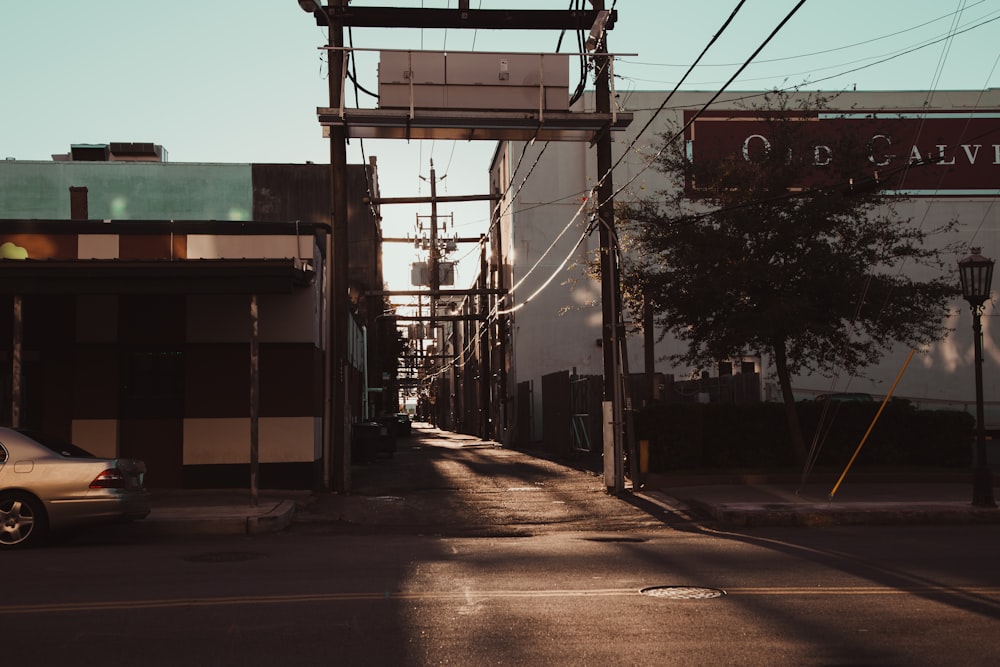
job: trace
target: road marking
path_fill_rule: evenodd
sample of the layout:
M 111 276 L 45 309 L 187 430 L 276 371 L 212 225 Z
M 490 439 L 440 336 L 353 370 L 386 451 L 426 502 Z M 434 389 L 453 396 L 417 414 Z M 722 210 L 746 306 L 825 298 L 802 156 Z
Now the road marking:
M 614 597 L 641 596 L 639 588 L 612 588 L 576 590 L 561 589 L 545 590 L 431 591 L 407 591 L 353 592 L 287 595 L 191 598 L 151 600 L 125 600 L 98 602 L 76 602 L 0 605 L 0 615 L 64 613 L 193 607 L 207 607 L 235 605 L 296 604 L 335 602 L 356 602 L 400 600 L 415 601 L 454 600 L 467 604 L 471 598 L 478 600 L 523 598 L 594 597 Z M 723 588 L 729 597 L 770 596 L 881 596 L 908 595 L 973 595 L 999 598 L 995 601 L 1000 605 L 1000 586 L 967 587 L 951 587 L 942 585 L 895 588 L 874 586 L 836 587 L 761 587 Z
M 153 608 L 222 606 L 227 605 L 280 604 L 351 601 L 402 600 L 444 600 L 451 599 L 466 601 L 471 593 L 467 591 L 425 592 L 400 592 L 385 591 L 377 592 L 337 593 L 315 594 L 172 599 L 162 600 L 145 600 L 67 603 L 55 603 L 12 605 L 0 605 L 0 614 L 29 613 L 59 613 L 63 612 L 142 609 Z M 475 592 L 479 598 L 570 597 L 638 595 L 638 589 L 601 589 L 595 590 L 487 591 Z
M 767 588 L 738 588 L 724 589 L 731 595 L 902 595 L 953 594 L 983 595 L 987 596 L 994 595 L 1000 596 L 1000 587 L 972 587 L 962 586 L 958 587 L 927 585 L 895 588 L 874 586 L 846 587 L 789 587 Z

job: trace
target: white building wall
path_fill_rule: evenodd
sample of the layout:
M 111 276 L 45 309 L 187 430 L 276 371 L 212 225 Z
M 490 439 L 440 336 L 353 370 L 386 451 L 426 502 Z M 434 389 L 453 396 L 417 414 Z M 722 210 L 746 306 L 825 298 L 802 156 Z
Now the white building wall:
M 601 374 L 602 354 L 595 341 L 601 337 L 600 284 L 588 275 L 587 266 L 599 246 L 596 232 L 571 254 L 587 223 L 594 203 L 589 191 L 597 183 L 596 152 L 587 144 L 554 143 L 529 147 L 518 171 L 510 177 L 524 145 L 519 142 L 500 145 L 493 169 L 494 181 L 518 194 L 510 206 L 510 218 L 503 227 L 515 286 L 510 303 L 520 307 L 513 315 L 514 364 L 509 387 L 514 392 L 517 382 L 534 382 L 535 439 L 541 438 L 541 377 L 549 372 L 577 370 L 580 374 Z M 712 94 L 691 92 L 677 93 L 639 139 L 635 137 L 665 98 L 666 92 L 640 92 L 620 97 L 619 104 L 635 116 L 627 131 L 613 133 L 615 161 L 628 151 L 613 174 L 616 201 L 650 196 L 668 186 L 662 174 L 649 167 L 669 126 L 681 127 L 684 109 L 699 110 Z M 971 317 L 968 305 L 959 299 L 947 324 L 953 330 L 947 338 L 915 354 L 893 395 L 930 407 L 972 408 L 974 400 Z M 899 215 L 915 219 L 924 229 L 932 229 L 951 219 L 959 220 L 956 234 L 930 238 L 952 256 L 957 286 L 957 260 L 968 253 L 969 245 L 980 246 L 984 255 L 1000 260 L 1000 211 L 995 196 L 947 196 L 914 198 L 896 207 Z M 1000 90 L 985 91 L 943 91 L 930 96 L 924 91 L 842 93 L 832 104 L 832 108 L 922 109 L 947 110 L 1000 109 Z M 794 379 L 794 389 L 803 398 L 826 392 L 867 392 L 880 399 L 889 390 L 909 352 L 897 348 L 868 370 L 865 378 L 801 376 Z M 984 316 L 984 390 L 987 426 L 1000 427 L 1000 325 L 996 325 L 993 304 L 987 304 Z M 684 349 L 682 344 L 670 337 L 656 344 L 657 371 L 682 378 L 697 369 L 672 367 L 661 358 Z M 630 371 L 643 372 L 643 342 L 640 334 L 627 339 Z M 990 145 L 1000 142 L 1000 136 L 982 138 L 981 160 L 990 160 L 997 171 L 995 182 L 1000 188 L 1000 162 Z M 779 400 L 770 359 L 762 358 L 766 398 Z M 737 101 L 754 93 L 738 92 L 722 96 L 711 109 L 736 108 Z M 582 216 L 573 217 L 584 196 L 589 198 Z M 540 153 L 539 160 L 526 184 L 520 183 Z M 566 232 L 543 257 L 557 235 L 567 226 Z M 583 103 L 593 110 L 593 96 L 588 94 Z M 996 279 L 993 291 L 1000 294 L 1000 276 Z M 552 279 L 546 288 L 535 294 L 545 281 Z

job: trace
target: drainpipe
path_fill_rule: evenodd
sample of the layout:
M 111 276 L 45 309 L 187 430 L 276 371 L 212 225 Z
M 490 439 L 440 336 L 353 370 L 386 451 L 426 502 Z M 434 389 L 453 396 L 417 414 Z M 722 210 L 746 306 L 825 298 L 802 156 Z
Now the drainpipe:
M 369 399 L 368 395 L 371 390 L 369 386 L 368 353 L 368 337 L 367 326 L 361 326 L 362 333 L 363 353 L 363 382 L 365 390 L 363 393 L 362 417 L 365 422 L 370 421 L 369 408 Z

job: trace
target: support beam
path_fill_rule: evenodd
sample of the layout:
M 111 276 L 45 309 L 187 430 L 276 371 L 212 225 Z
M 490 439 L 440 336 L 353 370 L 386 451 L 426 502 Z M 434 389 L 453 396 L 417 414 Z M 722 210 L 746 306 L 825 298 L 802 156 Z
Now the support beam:
M 426 197 L 422 196 L 402 197 L 393 197 L 365 198 L 365 202 L 377 205 L 390 204 L 418 204 L 435 202 L 442 203 L 467 202 L 482 201 L 490 201 L 496 198 L 492 195 L 446 195 L 444 196 Z
M 327 20 L 338 23 L 344 27 L 472 29 L 479 30 L 580 30 L 589 31 L 598 18 L 598 10 L 524 10 L 438 9 L 387 7 L 338 6 L 332 3 L 316 12 L 317 25 L 325 26 Z M 604 29 L 613 28 L 618 12 L 612 11 Z
M 411 238 L 392 237 L 388 238 L 382 238 L 383 243 L 389 242 L 390 243 L 405 243 L 412 244 L 418 239 Z M 465 237 L 449 239 L 459 243 L 477 243 L 481 242 L 481 238 Z
M 440 314 L 436 315 L 396 315 L 395 319 L 400 322 L 413 321 L 413 322 L 430 321 L 464 321 L 468 320 L 483 321 L 488 318 L 479 314 L 455 315 L 445 315 Z
M 453 290 L 446 289 L 434 291 L 424 290 L 393 290 L 369 291 L 365 292 L 365 296 L 383 297 L 404 296 L 427 296 L 433 298 L 438 298 L 444 296 L 471 296 L 494 295 L 503 295 L 507 293 L 506 289 L 481 288 L 461 290 L 457 289 Z

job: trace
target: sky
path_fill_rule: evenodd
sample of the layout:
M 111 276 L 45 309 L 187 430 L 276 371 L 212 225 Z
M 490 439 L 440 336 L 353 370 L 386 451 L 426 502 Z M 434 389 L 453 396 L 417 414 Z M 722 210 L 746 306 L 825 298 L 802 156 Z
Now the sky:
M 0 158 L 47 160 L 77 143 L 151 142 L 165 146 L 170 162 L 277 163 L 329 162 L 329 148 L 316 118 L 316 107 L 329 106 L 324 29 L 293 0 L 173 0 L 168 3 L 104 0 L 95 2 L 3 0 L 0 4 Z M 760 90 L 798 86 L 812 90 L 977 90 L 1000 87 L 1000 0 L 806 0 L 728 90 Z M 614 54 L 617 91 L 670 91 L 739 5 L 739 0 L 701 0 L 695 3 L 666 0 L 605 0 L 618 11 L 618 21 L 608 36 L 608 50 Z M 376 155 L 383 197 L 428 196 L 429 163 L 434 162 L 440 195 L 482 194 L 488 191 L 488 168 L 496 143 L 354 139 L 347 149 L 351 164 Z M 357 28 L 344 37 L 358 50 L 356 64 L 359 81 L 370 90 L 377 90 L 377 49 L 412 49 L 432 51 L 556 52 L 559 32 Z M 800 0 L 747 0 L 680 89 L 717 91 L 794 9 Z M 487 203 L 439 205 L 439 215 L 451 215 L 460 236 L 477 236 L 489 227 Z M 430 216 L 429 206 L 384 206 L 383 230 L 386 237 L 412 235 L 417 218 Z M 405 266 L 415 258 L 413 247 L 397 245 L 386 250 L 387 279 L 392 289 L 409 289 Z M 470 0 L 473 9 L 566 9 L 578 4 L 573 0 Z M 457 8 L 457 0 L 353 0 L 352 6 Z M 465 286 L 475 277 L 472 266 L 458 270 L 457 287 Z M 562 52 L 577 52 L 576 37 L 567 33 L 562 39 Z M 362 94 L 358 106 L 373 107 L 375 102 Z

